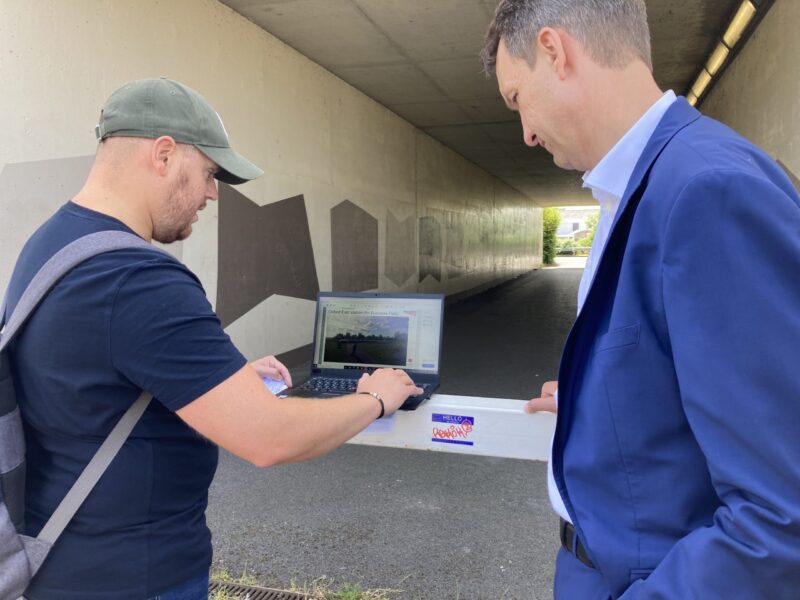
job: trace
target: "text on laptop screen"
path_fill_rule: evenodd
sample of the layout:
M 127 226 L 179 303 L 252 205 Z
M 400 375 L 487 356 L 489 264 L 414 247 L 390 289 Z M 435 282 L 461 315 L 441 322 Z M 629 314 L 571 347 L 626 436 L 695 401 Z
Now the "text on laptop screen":
M 314 366 L 326 369 L 387 367 L 408 369 L 436 373 L 439 367 L 439 339 L 441 332 L 442 300 L 435 298 L 359 297 L 328 297 L 322 296 L 318 298 Z

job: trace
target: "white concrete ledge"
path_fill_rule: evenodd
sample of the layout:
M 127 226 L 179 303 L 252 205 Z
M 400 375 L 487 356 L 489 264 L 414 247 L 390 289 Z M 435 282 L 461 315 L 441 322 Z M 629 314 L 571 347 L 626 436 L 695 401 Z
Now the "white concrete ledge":
M 524 401 L 520 400 L 435 394 L 414 411 L 401 411 L 377 421 L 352 439 L 348 443 L 519 459 L 547 461 L 556 418 L 554 414 L 548 413 L 527 414 L 523 410 Z

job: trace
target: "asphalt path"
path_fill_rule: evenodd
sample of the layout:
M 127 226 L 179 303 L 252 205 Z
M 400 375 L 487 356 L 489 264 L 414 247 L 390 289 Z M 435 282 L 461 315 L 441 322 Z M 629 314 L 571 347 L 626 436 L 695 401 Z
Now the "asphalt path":
M 309 462 L 260 470 L 224 452 L 210 494 L 208 521 L 214 536 L 214 569 L 224 568 L 234 576 L 246 572 L 263 585 L 280 589 L 320 581 L 331 587 L 344 583 L 394 590 L 389 599 L 543 599 L 552 597 L 553 559 L 558 548 L 557 521 L 547 499 L 546 464 L 539 462 L 351 445 Z M 580 268 L 537 270 L 446 308 L 441 393 L 523 399 L 534 396 L 544 381 L 555 378 L 562 346 L 575 315 Z

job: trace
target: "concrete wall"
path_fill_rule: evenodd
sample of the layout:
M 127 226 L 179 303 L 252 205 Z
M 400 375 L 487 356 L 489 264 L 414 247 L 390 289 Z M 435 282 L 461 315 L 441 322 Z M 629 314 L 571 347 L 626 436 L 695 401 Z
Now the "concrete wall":
M 0 6 L 0 132 L 0 289 L 4 289 L 20 247 L 35 228 L 80 188 L 96 145 L 93 132 L 104 98 L 127 80 L 164 75 L 181 81 L 202 92 L 222 115 L 234 146 L 266 170 L 265 177 L 236 188 L 221 186 L 221 201 L 206 208 L 190 239 L 170 249 L 197 273 L 236 343 L 250 357 L 293 350 L 311 342 L 315 292 L 320 289 L 435 291 L 453 295 L 506 279 L 539 266 L 541 254 L 541 211 L 531 200 L 477 168 L 215 0 L 4 0 Z
M 800 40 L 796 29 L 800 21 L 800 3 L 796 0 L 777 0 L 729 68 L 701 106 L 701 111 L 727 124 L 771 154 L 792 174 L 797 186 L 800 173 Z

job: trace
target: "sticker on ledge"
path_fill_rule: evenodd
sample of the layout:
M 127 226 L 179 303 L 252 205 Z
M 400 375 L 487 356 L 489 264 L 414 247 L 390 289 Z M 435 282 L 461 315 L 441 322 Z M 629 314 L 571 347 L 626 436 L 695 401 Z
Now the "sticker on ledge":
M 474 441 L 470 439 L 474 428 L 475 419 L 471 416 L 463 416 L 433 413 L 432 418 L 433 425 L 431 441 L 441 443 L 474 446 Z

